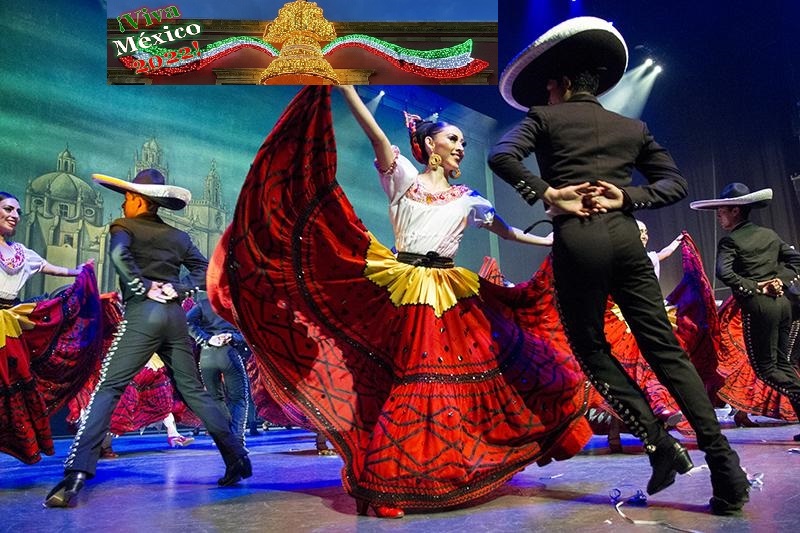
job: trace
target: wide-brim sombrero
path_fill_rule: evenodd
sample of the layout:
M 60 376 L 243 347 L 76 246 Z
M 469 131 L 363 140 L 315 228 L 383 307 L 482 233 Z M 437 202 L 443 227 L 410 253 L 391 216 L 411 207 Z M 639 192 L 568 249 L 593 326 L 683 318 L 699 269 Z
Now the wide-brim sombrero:
M 697 210 L 711 210 L 723 207 L 748 206 L 751 208 L 762 208 L 767 206 L 773 198 L 773 189 L 767 188 L 751 192 L 748 186 L 741 183 L 735 182 L 726 186 L 720 194 L 721 198 L 695 201 L 690 203 L 690 208 Z
M 149 176 L 143 175 L 148 171 L 143 171 L 138 174 L 136 178 L 131 182 L 117 178 L 102 174 L 92 174 L 92 177 L 95 182 L 107 188 L 120 193 L 132 192 L 146 196 L 160 206 L 173 210 L 179 210 L 184 208 L 191 200 L 191 192 L 187 189 L 181 187 L 159 183 L 143 183 Z
M 601 75 L 597 95 L 603 94 L 617 84 L 626 70 L 628 62 L 628 50 L 622 35 L 606 20 L 588 16 L 569 19 L 550 29 L 515 57 L 503 71 L 498 85 L 502 96 L 512 106 L 521 110 L 527 110 L 533 105 L 547 105 L 548 95 L 546 87 L 548 79 L 558 79 L 562 76 L 588 70 Z

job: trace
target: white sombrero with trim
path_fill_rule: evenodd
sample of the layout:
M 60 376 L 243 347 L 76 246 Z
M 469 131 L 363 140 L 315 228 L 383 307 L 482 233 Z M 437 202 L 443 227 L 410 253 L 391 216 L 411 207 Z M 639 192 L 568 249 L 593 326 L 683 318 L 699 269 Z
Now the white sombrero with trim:
M 502 73 L 498 85 L 502 96 L 511 106 L 524 111 L 535 105 L 546 105 L 548 97 L 546 86 L 548 79 L 557 79 L 566 74 L 576 74 L 583 70 L 589 70 L 600 75 L 598 95 L 607 91 L 617 84 L 626 70 L 628 62 L 628 50 L 622 35 L 614 28 L 611 22 L 595 17 L 586 16 L 569 19 L 550 29 L 514 58 Z
M 191 200 L 191 192 L 187 189 L 166 184 L 163 175 L 157 169 L 145 169 L 138 173 L 131 182 L 101 174 L 92 174 L 93 180 L 104 187 L 123 194 L 127 192 L 137 193 L 147 197 L 160 206 L 173 210 L 183 209 Z
M 762 208 L 767 206 L 773 198 L 773 192 L 771 188 L 766 188 L 751 192 L 748 186 L 742 183 L 734 182 L 727 185 L 720 194 L 720 198 L 716 199 L 703 200 L 695 201 L 690 203 L 690 208 L 697 210 L 710 210 L 722 207 L 747 206 L 754 208 Z

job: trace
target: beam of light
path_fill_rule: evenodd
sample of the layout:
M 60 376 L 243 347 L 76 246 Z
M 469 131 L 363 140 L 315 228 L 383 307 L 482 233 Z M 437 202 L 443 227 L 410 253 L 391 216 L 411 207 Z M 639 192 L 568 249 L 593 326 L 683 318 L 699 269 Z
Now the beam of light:
M 657 76 L 657 71 L 661 72 L 660 67 L 645 63 L 626 72 L 619 83 L 610 91 L 599 98 L 604 107 L 625 116 L 633 118 L 640 118 Z
M 644 63 L 644 67 L 648 67 L 654 64 L 654 60 L 651 58 L 647 58 Z
M 371 114 L 375 115 L 378 107 L 382 99 L 386 94 L 384 90 L 381 90 L 377 95 L 365 103 L 366 107 L 367 107 Z

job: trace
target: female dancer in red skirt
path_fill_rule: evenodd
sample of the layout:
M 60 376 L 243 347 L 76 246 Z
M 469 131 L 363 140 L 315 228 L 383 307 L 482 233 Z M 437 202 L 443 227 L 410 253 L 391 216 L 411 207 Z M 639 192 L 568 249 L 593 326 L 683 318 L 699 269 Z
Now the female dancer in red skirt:
M 35 252 L 12 240 L 21 217 L 19 200 L 5 191 L 0 193 L 0 326 L 0 450 L 28 464 L 39 462 L 42 453 L 53 455 L 54 451 L 49 419 L 66 401 L 78 391 L 89 376 L 96 362 L 102 355 L 101 316 L 99 294 L 92 264 L 88 263 L 74 269 L 50 264 Z M 17 296 L 30 277 L 39 272 L 57 276 L 77 276 L 75 282 L 56 297 L 38 302 L 20 303 Z
M 465 154 L 463 136 L 457 127 L 418 122 L 411 142 L 416 159 L 427 167 L 421 173 L 389 142 L 352 87 L 343 87 L 344 98 L 375 150 L 379 182 L 387 195 L 398 253 L 397 257 L 364 227 L 335 179 L 336 155 L 330 108 L 330 87 L 305 87 L 289 106 L 257 154 L 239 197 L 234 219 L 215 252 L 209 272 L 209 292 L 217 312 L 238 326 L 249 342 L 271 394 L 280 401 L 295 405 L 332 443 L 344 461 L 342 481 L 364 515 L 370 505 L 378 516 L 400 518 L 407 509 L 445 509 L 470 503 L 492 491 L 530 463 L 571 458 L 592 436 L 584 414 L 588 386 L 575 360 L 530 334 L 517 320 L 516 311 L 530 305 L 528 293 L 489 282 L 452 263 L 464 230 L 469 225 L 487 228 L 508 239 L 532 243 L 545 242 L 508 226 L 497 216 L 488 201 L 464 185 L 450 185 Z

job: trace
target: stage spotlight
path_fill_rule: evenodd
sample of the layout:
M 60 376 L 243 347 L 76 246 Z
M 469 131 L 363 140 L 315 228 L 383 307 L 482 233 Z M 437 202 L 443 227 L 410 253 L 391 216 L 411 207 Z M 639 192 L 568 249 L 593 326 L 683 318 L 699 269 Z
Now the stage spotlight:
M 600 97 L 600 101 L 608 109 L 619 113 L 625 116 L 636 118 L 640 117 L 656 78 L 656 73 L 662 70 L 657 64 L 655 59 L 649 58 L 649 60 L 625 73 L 620 81 L 612 90 Z
M 424 119 L 427 121 L 433 122 L 437 122 L 438 120 L 439 114 L 438 112 L 434 112 L 426 118 Z
M 571 0 L 569 12 L 571 17 L 576 17 L 584 14 L 584 9 L 581 0 Z
M 385 95 L 386 94 L 384 90 L 380 90 L 375 97 L 364 103 L 366 106 L 373 115 L 375 114 L 378 106 L 379 106 L 380 102 Z
M 658 65 L 654 68 L 653 73 L 657 75 L 663 71 L 663 68 L 659 65 Z

